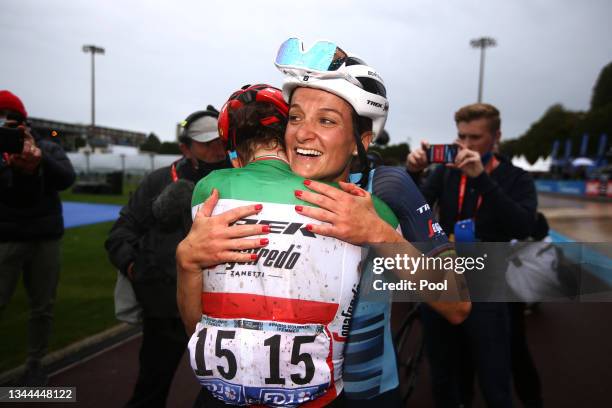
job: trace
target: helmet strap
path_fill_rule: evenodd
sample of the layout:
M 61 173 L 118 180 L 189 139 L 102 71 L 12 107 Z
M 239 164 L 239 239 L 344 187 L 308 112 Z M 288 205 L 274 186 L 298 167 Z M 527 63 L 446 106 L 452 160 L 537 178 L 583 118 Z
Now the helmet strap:
M 370 168 L 368 159 L 367 154 L 362 142 L 361 137 L 357 114 L 353 112 L 353 122 L 354 136 L 360 163 L 361 173 L 361 178 L 358 184 L 361 188 L 366 189 L 368 185 Z

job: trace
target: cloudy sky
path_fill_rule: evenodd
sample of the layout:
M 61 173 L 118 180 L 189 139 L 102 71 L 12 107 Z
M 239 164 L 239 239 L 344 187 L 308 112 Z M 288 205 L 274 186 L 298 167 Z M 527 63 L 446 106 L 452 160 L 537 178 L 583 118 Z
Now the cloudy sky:
M 431 1 L 313 0 L 302 2 L 282 0 L 238 1 L 196 1 L 108 0 L 102 1 L 0 0 L 0 89 L 9 89 L 21 96 L 31 116 L 70 122 L 90 123 L 90 57 L 81 51 L 83 43 L 105 47 L 106 55 L 96 58 L 96 121 L 98 125 L 159 134 L 162 140 L 174 140 L 177 121 L 210 103 L 219 107 L 233 90 L 246 83 L 266 82 L 280 86 L 282 76 L 272 65 L 278 46 L 287 38 L 298 35 L 308 43 L 322 38 L 334 41 L 378 69 L 386 80 L 391 112 L 386 126 L 394 143 L 424 139 L 441 143 L 454 139 L 453 112 L 460 106 L 477 100 L 479 52 L 469 46 L 469 40 L 481 36 L 493 36 L 499 45 L 487 51 L 484 100 L 500 107 L 504 138 L 520 136 L 551 105 L 558 102 L 573 110 L 588 110 L 592 87 L 601 68 L 612 60 L 612 0 L 463 0 Z

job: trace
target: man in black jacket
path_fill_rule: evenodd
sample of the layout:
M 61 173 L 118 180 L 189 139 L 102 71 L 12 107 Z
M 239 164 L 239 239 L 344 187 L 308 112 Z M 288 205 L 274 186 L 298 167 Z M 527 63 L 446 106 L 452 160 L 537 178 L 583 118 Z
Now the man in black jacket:
M 441 165 L 434 169 L 421 187 L 421 191 L 431 206 L 438 204 L 440 226 L 450 235 L 455 234 L 456 242 L 507 242 L 513 239 L 524 239 L 532 234 L 536 219 L 537 197 L 534 183 L 530 175 L 500 155 L 495 154 L 501 136 L 499 111 L 490 104 L 472 104 L 459 109 L 454 116 L 458 131 L 458 152 L 454 163 L 449 166 Z M 459 327 L 453 328 L 430 308 L 424 307 L 422 312 L 425 331 L 425 338 L 432 369 L 434 398 L 438 407 L 470 406 L 472 398 L 472 376 L 464 368 L 472 364 L 478 376 L 480 386 L 488 407 L 508 407 L 512 406 L 509 317 L 507 303 L 495 303 L 473 302 L 471 315 Z M 429 165 L 425 150 L 430 146 L 424 141 L 421 148 L 410 153 L 407 158 L 407 170 L 415 177 Z M 470 286 L 470 292 L 481 299 L 483 292 L 494 290 L 495 280 L 494 276 L 483 285 Z M 497 271 L 487 270 L 488 276 Z
M 67 188 L 74 182 L 75 174 L 72 165 L 59 144 L 33 135 L 26 122 L 27 112 L 21 100 L 9 91 L 3 90 L 0 94 L 0 121 L 2 126 L 21 129 L 24 141 L 22 152 L 18 154 L 0 153 L 0 314 L 4 310 L 16 288 L 17 283 L 22 272 L 24 285 L 29 298 L 31 313 L 28 329 L 28 357 L 25 374 L 19 382 L 25 386 L 41 386 L 46 384 L 47 376 L 41 364 L 41 359 L 46 353 L 52 326 L 54 301 L 59 277 L 61 240 L 64 230 L 62 207 L 58 192 Z
M 191 194 L 195 183 L 214 170 L 228 167 L 222 141 L 218 138 L 217 125 L 218 112 L 210 105 L 207 110 L 193 113 L 183 123 L 183 132 L 179 139 L 179 145 L 183 154 L 182 158 L 170 166 L 159 169 L 146 176 L 120 213 L 120 217 L 113 226 L 105 245 L 111 262 L 131 280 L 137 298 L 143 309 L 143 340 L 139 356 L 140 366 L 138 379 L 128 407 L 164 407 L 174 373 L 187 346 L 188 338 L 179 315 L 176 302 L 176 268 L 175 253 L 178 243 L 185 237 L 191 226 Z

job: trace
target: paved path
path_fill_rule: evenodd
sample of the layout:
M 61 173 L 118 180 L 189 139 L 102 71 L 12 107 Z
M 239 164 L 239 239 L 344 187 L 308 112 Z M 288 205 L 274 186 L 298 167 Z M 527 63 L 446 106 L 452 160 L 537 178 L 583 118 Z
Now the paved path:
M 592 201 L 569 197 L 562 197 L 543 194 L 539 194 L 539 210 L 545 214 L 551 227 L 558 232 L 575 240 L 581 242 L 603 242 L 612 243 L 612 202 L 608 202 Z
M 528 340 L 542 378 L 546 406 L 559 408 L 592 407 L 612 406 L 612 399 L 610 395 L 610 380 L 612 376 L 612 354 L 608 351 L 612 342 L 612 327 L 609 323 L 612 315 L 612 303 L 585 303 L 581 304 L 544 304 L 537 313 L 527 317 Z M 87 361 L 58 373 L 51 378 L 50 385 L 68 385 L 77 387 L 78 404 L 65 404 L 66 407 L 82 407 L 101 408 L 122 406 L 129 398 L 137 373 L 137 358 L 141 337 L 136 337 Z M 176 376 L 170 393 L 168 407 L 190 407 L 198 391 L 198 387 L 185 356 Z M 423 408 L 432 407 L 429 371 L 426 362 L 422 368 L 415 393 L 407 406 Z M 396 304 L 395 312 L 400 313 L 406 304 Z M 479 399 L 477 406 L 485 406 Z

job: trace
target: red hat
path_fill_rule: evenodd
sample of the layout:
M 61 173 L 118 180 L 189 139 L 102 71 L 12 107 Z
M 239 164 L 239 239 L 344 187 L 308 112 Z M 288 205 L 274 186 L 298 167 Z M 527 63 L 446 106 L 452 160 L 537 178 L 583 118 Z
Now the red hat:
M 24 119 L 27 118 L 27 112 L 21 100 L 14 94 L 7 90 L 0 90 L 0 110 L 8 110 L 16 112 L 20 114 Z

